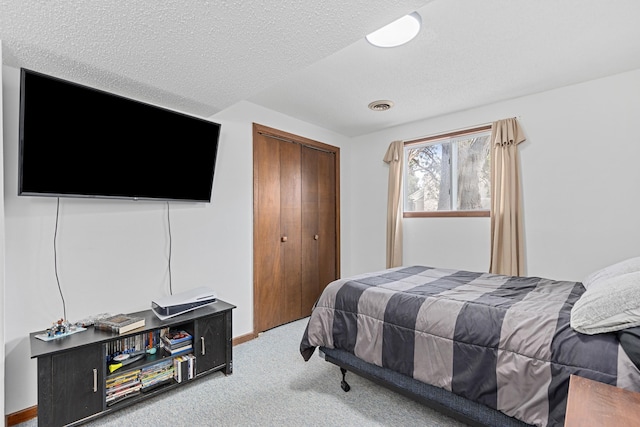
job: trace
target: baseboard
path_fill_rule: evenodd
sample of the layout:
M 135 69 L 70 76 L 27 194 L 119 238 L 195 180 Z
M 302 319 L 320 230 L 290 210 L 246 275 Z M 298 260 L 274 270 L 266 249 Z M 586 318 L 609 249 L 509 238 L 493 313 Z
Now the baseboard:
M 37 405 L 11 414 L 8 414 L 5 418 L 5 425 L 8 427 L 16 425 L 37 417 Z
M 257 336 L 258 335 L 253 332 L 243 335 L 237 337 L 232 340 L 232 345 L 235 346 L 251 340 L 256 338 Z
M 29 420 L 37 417 L 37 405 L 14 413 L 6 415 L 5 420 L 5 426 L 9 427 L 25 422 Z M 247 334 L 243 335 L 237 337 L 232 340 L 232 345 L 235 346 L 251 340 L 258 336 L 252 332 Z

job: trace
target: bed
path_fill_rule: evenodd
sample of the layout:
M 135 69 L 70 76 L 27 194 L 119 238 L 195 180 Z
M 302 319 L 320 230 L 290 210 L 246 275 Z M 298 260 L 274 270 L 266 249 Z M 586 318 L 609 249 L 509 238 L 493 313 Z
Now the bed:
M 574 329 L 572 311 L 586 292 L 584 283 L 553 280 L 535 277 L 516 277 L 421 266 L 407 266 L 337 280 L 328 285 L 316 303 L 301 341 L 300 350 L 304 359 L 309 360 L 317 347 L 326 360 L 339 366 L 343 373 L 343 389 L 349 390 L 344 374 L 348 371 L 364 376 L 473 425 L 498 426 L 563 426 L 569 380 L 572 374 L 636 391 L 640 390 L 640 370 L 622 347 L 618 334 L 613 331 L 580 333 Z M 623 329 L 618 316 L 615 330 Z M 603 320 L 599 317 L 598 327 L 602 328 Z M 589 321 L 594 313 L 589 310 Z

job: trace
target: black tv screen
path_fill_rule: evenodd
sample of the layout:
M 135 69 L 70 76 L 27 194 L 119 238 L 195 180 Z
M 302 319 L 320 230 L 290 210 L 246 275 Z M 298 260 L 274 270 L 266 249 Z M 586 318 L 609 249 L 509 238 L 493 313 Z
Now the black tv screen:
M 28 70 L 21 69 L 20 106 L 19 195 L 31 196 L 83 197 L 210 202 L 220 131 L 220 124 L 154 106 Z

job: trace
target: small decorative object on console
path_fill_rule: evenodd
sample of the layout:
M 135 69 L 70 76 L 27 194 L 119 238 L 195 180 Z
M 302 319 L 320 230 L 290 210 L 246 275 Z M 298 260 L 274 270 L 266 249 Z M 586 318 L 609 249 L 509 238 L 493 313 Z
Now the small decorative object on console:
M 69 332 L 71 325 L 63 319 L 62 318 L 58 320 L 59 321 L 53 323 L 51 327 L 47 330 L 47 336 L 49 337 L 53 337 L 59 335 L 63 335 Z
M 65 337 L 72 334 L 86 330 L 86 328 L 70 323 L 61 318 L 52 324 L 53 325 L 42 333 L 35 335 L 35 337 L 43 341 L 49 341 L 60 338 Z
M 110 317 L 114 316 L 114 313 L 101 313 L 99 314 L 90 316 L 81 320 L 75 322 L 76 325 L 82 327 L 86 328 L 90 326 L 93 326 L 97 321 Z

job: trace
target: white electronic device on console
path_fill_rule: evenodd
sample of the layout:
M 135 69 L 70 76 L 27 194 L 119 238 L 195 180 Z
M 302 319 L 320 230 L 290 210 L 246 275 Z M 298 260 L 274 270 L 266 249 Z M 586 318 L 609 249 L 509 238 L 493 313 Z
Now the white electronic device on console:
M 200 287 L 191 290 L 152 300 L 151 304 L 151 308 L 158 318 L 162 320 L 182 314 L 213 303 L 217 300 L 216 293 L 210 288 L 204 287 Z

